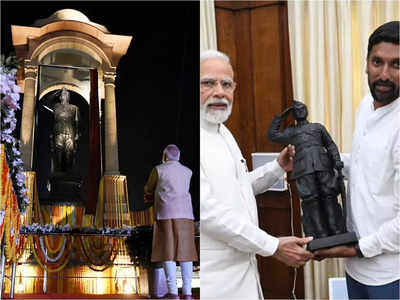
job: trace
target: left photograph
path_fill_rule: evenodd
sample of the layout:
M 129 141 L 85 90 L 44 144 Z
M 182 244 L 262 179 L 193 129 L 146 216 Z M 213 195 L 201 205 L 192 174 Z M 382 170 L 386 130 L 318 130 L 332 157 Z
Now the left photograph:
M 199 206 L 199 62 L 199 2 L 63 2 L 45 2 L 1 1 L 1 67 L 0 230 L 1 251 L 0 266 L 0 298 L 61 299 L 115 299 L 119 298 L 130 299 L 200 299 Z

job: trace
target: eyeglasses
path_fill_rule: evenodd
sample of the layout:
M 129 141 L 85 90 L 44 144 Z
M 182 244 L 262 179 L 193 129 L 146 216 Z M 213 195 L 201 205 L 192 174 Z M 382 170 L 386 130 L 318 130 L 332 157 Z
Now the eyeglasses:
M 210 78 L 205 78 L 201 80 L 200 79 L 200 83 L 201 89 L 206 90 L 210 90 L 216 88 L 218 84 L 219 83 L 224 91 L 228 92 L 232 92 L 235 88 L 236 87 L 236 83 L 230 79 L 218 80 Z

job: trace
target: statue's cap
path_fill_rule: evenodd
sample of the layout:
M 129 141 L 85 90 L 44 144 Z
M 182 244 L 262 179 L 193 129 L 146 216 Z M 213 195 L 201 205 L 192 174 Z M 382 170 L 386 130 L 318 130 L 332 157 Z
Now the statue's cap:
M 293 100 L 293 107 L 296 108 L 301 108 L 305 106 L 306 105 L 302 102 L 295 100 Z

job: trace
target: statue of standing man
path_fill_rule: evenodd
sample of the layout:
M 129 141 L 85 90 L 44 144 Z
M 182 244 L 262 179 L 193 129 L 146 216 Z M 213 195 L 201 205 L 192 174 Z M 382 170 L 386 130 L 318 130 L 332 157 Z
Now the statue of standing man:
M 67 89 L 63 88 L 60 97 L 60 103 L 56 103 L 54 107 L 54 124 L 52 141 L 54 146 L 54 172 L 66 172 L 70 171 L 75 163 L 75 161 L 77 150 L 77 143 L 80 137 L 79 130 L 79 119 L 80 117 L 79 108 L 75 105 L 69 103 L 70 98 L 70 94 Z
M 287 109 L 280 116 L 275 116 L 269 129 L 267 136 L 269 140 L 283 144 L 291 144 L 295 146 L 296 151 L 291 179 L 296 180 L 296 184 L 297 190 L 302 201 L 301 205 L 303 212 L 303 228 L 306 236 L 312 236 L 315 238 L 321 238 L 341 234 L 346 232 L 344 219 L 342 209 L 338 203 L 337 199 L 340 189 L 338 174 L 340 174 L 343 166 L 338 149 L 325 127 L 321 124 L 317 123 L 309 123 L 307 120 L 308 111 L 306 106 L 302 103 L 298 101 L 293 101 L 293 106 Z M 296 126 L 292 126 L 280 131 L 281 125 L 291 111 L 296 121 Z

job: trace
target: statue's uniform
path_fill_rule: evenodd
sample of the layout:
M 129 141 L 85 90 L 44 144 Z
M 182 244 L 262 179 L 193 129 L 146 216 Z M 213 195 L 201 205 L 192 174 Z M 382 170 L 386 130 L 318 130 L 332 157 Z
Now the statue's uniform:
M 53 133 L 54 131 L 55 146 L 56 148 L 63 149 L 68 152 L 73 152 L 75 149 L 75 138 L 77 134 L 77 123 L 79 120 L 79 111 L 77 107 L 73 105 L 63 105 L 58 102 L 55 106 L 54 113 L 55 123 Z
M 303 225 L 306 236 L 311 235 L 315 237 L 321 237 L 344 232 L 344 223 L 340 206 L 337 202 L 338 189 L 337 178 L 333 170 L 335 162 L 340 161 L 340 155 L 336 145 L 327 131 L 324 126 L 318 123 L 307 123 L 301 126 L 295 126 L 289 127 L 282 131 L 279 130 L 283 118 L 279 116 L 275 116 L 269 129 L 268 134 L 268 138 L 272 141 L 284 144 L 291 144 L 295 146 L 296 152 L 291 179 L 296 180 L 296 185 L 299 195 L 302 199 L 303 217 Z M 327 214 L 327 220 L 321 219 L 321 214 Z

